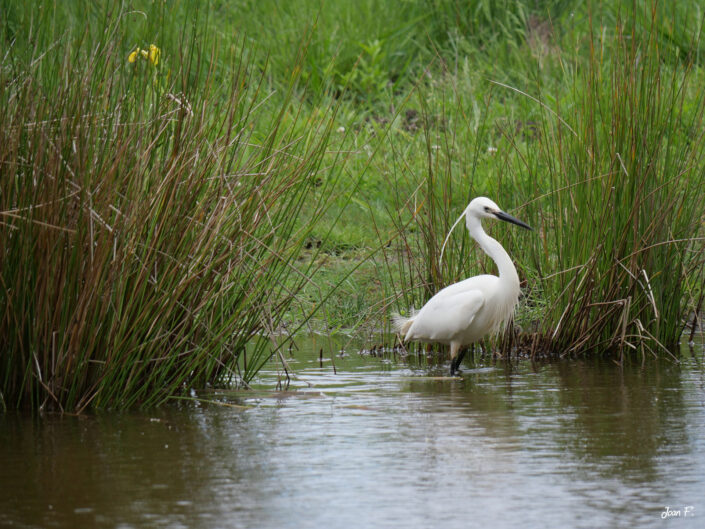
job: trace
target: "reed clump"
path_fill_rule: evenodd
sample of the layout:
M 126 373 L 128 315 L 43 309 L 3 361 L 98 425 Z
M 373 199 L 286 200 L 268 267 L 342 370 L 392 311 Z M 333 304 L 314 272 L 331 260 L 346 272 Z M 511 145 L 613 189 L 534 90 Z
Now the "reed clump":
M 700 36 L 694 32 L 686 49 L 681 38 L 677 45 L 663 38 L 663 13 L 655 2 L 618 9 L 612 18 L 595 19 L 588 8 L 588 30 L 566 51 L 550 45 L 538 58 L 529 43 L 514 52 L 526 59 L 525 83 L 518 86 L 496 75 L 491 94 L 470 107 L 458 89 L 439 97 L 451 110 L 443 127 L 428 121 L 424 127 L 427 167 L 421 177 L 404 169 L 413 165 L 407 160 L 397 168 L 411 194 L 399 193 L 399 202 L 390 210 L 397 226 L 395 241 L 387 251 L 388 270 L 402 295 L 399 307 L 419 306 L 441 287 L 470 275 L 495 271 L 478 249 L 473 252 L 465 233 L 454 235 L 440 265 L 438 257 L 448 227 L 474 195 L 487 195 L 536 228 L 538 236 L 518 235 L 503 226 L 489 227 L 515 260 L 526 293 L 516 322 L 495 345 L 495 350 L 536 355 L 646 352 L 669 355 L 681 336 L 686 317 L 697 307 L 702 294 L 705 257 L 705 206 L 703 202 L 705 158 L 703 70 L 699 63 Z M 513 120 L 497 116 L 494 104 L 498 99 L 515 113 Z M 434 100 L 433 88 L 421 87 L 432 95 L 422 94 L 421 101 Z M 463 135 L 464 126 L 472 130 L 472 135 Z
M 115 37 L 120 19 L 114 17 L 99 40 L 88 47 L 62 37 L 51 48 L 30 50 L 30 61 L 10 51 L 0 68 L 0 397 L 5 408 L 59 409 L 78 413 L 87 407 L 120 408 L 155 405 L 174 395 L 211 384 L 246 383 L 269 356 L 263 339 L 245 356 L 246 345 L 263 332 L 276 332 L 287 309 L 306 280 L 305 263 L 297 263 L 312 223 L 326 210 L 327 200 L 310 198 L 326 150 L 333 112 L 324 108 L 308 120 L 298 115 L 296 74 L 274 103 L 263 87 L 266 70 L 249 60 L 246 46 L 202 48 L 186 27 L 178 49 L 153 44 L 145 56 Z M 307 223 L 299 222 L 305 210 Z
M 694 62 L 695 55 L 683 55 L 678 48 L 664 45 L 658 35 L 659 13 L 655 6 L 635 7 L 631 17 L 618 18 L 614 30 L 608 33 L 591 26 L 586 60 L 577 65 L 574 84 L 575 104 L 571 118 L 562 113 L 574 130 L 555 121 L 544 129 L 548 139 L 540 145 L 537 162 L 548 178 L 545 196 L 538 196 L 528 208 L 538 214 L 543 249 L 523 256 L 537 272 L 538 286 L 547 299 L 547 309 L 537 328 L 541 338 L 532 345 L 532 351 L 545 349 L 563 354 L 593 351 L 617 351 L 621 354 L 636 349 L 666 353 L 678 343 L 688 312 L 694 308 L 703 280 L 705 206 L 701 198 L 704 190 L 705 132 L 703 117 L 705 102 L 701 68 Z M 693 35 L 692 50 L 698 49 L 698 35 Z M 641 18 L 645 26 L 633 23 Z

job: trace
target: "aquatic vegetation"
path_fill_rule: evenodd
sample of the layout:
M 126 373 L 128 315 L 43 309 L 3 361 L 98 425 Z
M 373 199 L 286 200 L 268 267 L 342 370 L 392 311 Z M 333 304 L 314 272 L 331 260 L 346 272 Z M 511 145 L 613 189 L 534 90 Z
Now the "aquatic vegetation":
M 461 233 L 455 233 L 440 265 L 441 244 L 453 221 L 474 195 L 489 195 L 537 229 L 536 236 L 520 238 L 500 226 L 491 228 L 516 260 L 524 294 L 513 328 L 493 345 L 495 350 L 553 354 L 638 351 L 660 354 L 679 336 L 685 316 L 703 305 L 703 70 L 696 1 L 670 7 L 650 2 L 601 3 L 449 1 L 382 3 L 244 1 L 238 4 L 180 1 L 131 4 L 117 0 L 92 4 L 3 2 L 0 6 L 0 35 L 5 51 L 0 62 L 0 406 L 67 409 L 152 406 L 178 394 L 210 384 L 248 383 L 276 349 L 254 336 L 276 337 L 300 329 L 381 328 L 395 309 L 419 307 L 444 285 L 493 268 Z
M 596 27 L 589 38 L 590 54 L 581 71 L 574 73 L 575 105 L 571 120 L 575 134 L 555 123 L 543 129 L 549 141 L 541 144 L 536 167 L 543 166 L 549 183 L 547 193 L 528 208 L 541 204 L 544 239 L 544 252 L 533 252 L 533 264 L 539 277 L 539 287 L 551 301 L 538 329 L 541 347 L 563 354 L 576 352 L 617 350 L 622 354 L 635 350 L 664 354 L 678 342 L 688 313 L 694 309 L 703 279 L 705 206 L 700 198 L 705 190 L 702 172 L 705 167 L 705 97 L 701 72 L 689 57 L 671 62 L 673 49 L 662 45 L 655 36 L 656 20 L 643 30 L 620 18 L 612 35 L 600 35 Z M 546 148 L 551 142 L 561 148 Z
M 459 142 L 460 128 L 470 124 L 464 109 L 456 113 L 464 118 L 444 130 L 430 122 L 424 126 L 429 171 L 413 184 L 414 197 L 402 195 L 393 210 L 398 228 L 398 241 L 386 253 L 400 265 L 396 281 L 406 304 L 417 304 L 443 286 L 485 268 L 486 260 L 464 261 L 466 241 L 456 236 L 442 268 L 437 263 L 441 244 L 450 222 L 461 208 L 454 197 L 491 193 L 538 230 L 539 239 L 514 238 L 512 250 L 524 284 L 526 313 L 518 315 L 519 324 L 495 345 L 503 351 L 561 355 L 637 351 L 641 354 L 668 354 L 681 335 L 685 321 L 702 296 L 705 256 L 705 207 L 703 203 L 705 158 L 703 70 L 695 63 L 697 53 L 683 55 L 660 40 L 658 11 L 635 7 L 610 20 L 589 20 L 589 31 L 572 50 L 541 57 L 541 63 L 527 58 L 525 49 L 518 52 L 530 65 L 523 85 L 495 81 L 492 96 L 516 101 L 518 118 L 513 126 L 497 125 L 508 152 L 495 164 L 496 151 L 485 154 L 493 105 L 490 98 L 475 114 L 473 136 L 466 145 Z M 462 94 L 453 92 L 444 103 L 451 108 L 462 105 Z M 496 176 L 476 170 L 482 164 L 494 165 Z M 465 161 L 457 165 L 450 160 L 465 150 Z M 462 177 L 463 166 L 472 168 L 470 179 Z M 699 42 L 694 34 L 691 50 L 698 50 Z M 399 172 L 413 165 L 406 159 Z M 434 96 L 422 99 L 428 107 Z
M 246 354 L 246 347 L 258 334 L 278 332 L 284 315 L 310 274 L 308 261 L 298 262 L 312 225 L 330 204 L 328 198 L 314 198 L 311 190 L 332 184 L 344 166 L 343 160 L 331 168 L 321 168 L 327 145 L 335 109 L 322 107 L 317 115 L 303 118 L 294 95 L 297 77 L 291 77 L 287 93 L 270 104 L 261 84 L 266 73 L 249 61 L 245 47 L 196 52 L 196 36 L 180 43 L 185 57 L 199 58 L 178 63 L 171 86 L 156 86 L 132 74 L 111 24 L 97 45 L 76 55 L 69 40 L 15 69 L 4 63 L 0 73 L 0 359 L 0 393 L 4 406 L 79 412 L 87 407 L 118 408 L 156 405 L 173 395 L 211 384 L 247 383 L 272 353 L 264 340 Z M 230 63 L 228 83 L 216 82 L 222 72 L 202 69 L 204 64 L 222 60 Z M 160 58 L 157 47 L 133 57 L 155 66 Z M 59 63 L 58 71 L 44 70 L 45 61 Z M 328 183 L 319 186 L 314 175 L 325 175 Z M 298 221 L 305 210 L 307 223 Z

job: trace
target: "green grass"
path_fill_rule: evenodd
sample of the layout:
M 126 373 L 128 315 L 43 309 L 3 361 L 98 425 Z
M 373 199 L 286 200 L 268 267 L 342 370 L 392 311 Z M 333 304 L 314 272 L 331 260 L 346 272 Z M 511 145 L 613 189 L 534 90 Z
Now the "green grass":
M 686 317 L 702 295 L 703 260 L 703 177 L 702 76 L 696 53 L 684 58 L 680 47 L 663 44 L 657 10 L 652 13 L 639 6 L 616 14 L 611 29 L 594 12 L 588 11 L 589 30 L 582 34 L 573 53 L 563 52 L 547 43 L 516 50 L 515 82 L 492 76 L 483 102 L 466 103 L 472 80 L 456 74 L 452 91 L 441 85 L 438 95 L 446 122 L 442 126 L 430 119 L 424 129 L 424 146 L 403 157 L 395 183 L 405 182 L 405 191 L 394 204 L 399 242 L 388 254 L 389 274 L 396 282 L 400 308 L 419 306 L 443 285 L 494 267 L 476 252 L 466 261 L 470 249 L 466 234 L 455 236 L 441 268 L 439 264 L 440 247 L 452 221 L 470 197 L 485 193 L 539 229 L 537 238 L 498 225 L 494 230 L 517 262 L 525 287 L 526 302 L 517 317 L 524 331 L 518 341 L 531 354 L 577 354 L 639 351 L 666 355 L 679 339 Z M 424 92 L 423 115 L 432 115 L 433 95 Z M 413 170 L 422 162 L 409 160 L 422 152 L 427 170 L 419 174 Z M 503 340 L 501 345 L 505 353 L 517 340 Z M 497 117 L 495 104 L 500 99 L 505 115 Z M 693 35 L 692 50 L 699 50 L 698 35 Z M 409 201 L 411 187 L 417 191 Z
M 458 229 L 439 264 L 440 247 L 453 221 L 473 196 L 487 195 L 537 229 L 532 235 L 499 225 L 489 228 L 516 260 L 525 294 L 514 329 L 493 346 L 507 353 L 516 345 L 533 354 L 664 353 L 679 337 L 686 315 L 701 303 L 703 292 L 703 128 L 702 12 L 697 2 L 507 2 L 436 0 L 337 2 L 145 2 L 105 1 L 84 6 L 48 0 L 33 5 L 1 0 L 3 54 L 0 69 L 0 396 L 3 407 L 120 408 L 157 405 L 173 395 L 210 384 L 248 383 L 272 353 L 260 334 L 281 345 L 287 331 L 382 332 L 392 311 L 418 307 L 443 285 L 494 267 Z M 160 60 L 127 62 L 131 51 L 159 46 Z
M 261 333 L 276 333 L 286 312 L 311 273 L 311 262 L 297 262 L 309 238 L 310 227 L 330 205 L 330 189 L 342 170 L 344 159 L 326 151 L 336 108 L 321 106 L 316 115 L 304 114 L 295 96 L 299 79 L 292 75 L 277 100 L 269 100 L 265 74 L 242 47 L 199 51 L 199 36 L 185 27 L 182 35 L 163 39 L 180 45 L 174 50 L 161 44 L 160 62 L 126 60 L 134 46 L 124 47 L 117 36 L 129 25 L 120 10 L 107 14 L 103 35 L 90 35 L 91 47 L 82 44 L 87 35 L 62 36 L 51 51 L 31 50 L 31 61 L 8 61 L 1 73 L 2 129 L 0 207 L 0 237 L 2 241 L 0 347 L 3 351 L 0 384 L 3 400 L 8 407 L 56 408 L 77 412 L 89 406 L 116 408 L 156 405 L 174 394 L 210 383 L 247 383 L 271 353 L 261 346 L 245 355 L 246 346 Z M 230 65 L 226 71 L 215 72 L 210 66 L 219 62 Z M 321 175 L 320 199 L 312 194 Z M 323 159 L 341 162 L 324 168 Z M 297 221 L 305 208 L 307 223 Z

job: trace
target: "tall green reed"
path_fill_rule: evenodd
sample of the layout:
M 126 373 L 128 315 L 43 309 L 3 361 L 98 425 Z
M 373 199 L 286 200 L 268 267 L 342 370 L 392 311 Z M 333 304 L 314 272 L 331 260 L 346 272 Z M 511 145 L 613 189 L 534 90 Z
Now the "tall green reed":
M 395 220 L 397 242 L 387 254 L 401 309 L 420 305 L 440 288 L 465 276 L 494 270 L 484 257 L 469 253 L 466 234 L 452 236 L 441 267 L 437 255 L 449 226 L 473 195 L 487 194 L 537 228 L 539 237 L 523 234 L 519 238 L 505 226 L 489 227 L 516 260 L 526 296 L 517 316 L 519 323 L 496 345 L 506 354 L 519 343 L 530 354 L 647 351 L 666 353 L 679 338 L 687 312 L 694 309 L 703 275 L 703 186 L 703 107 L 702 73 L 690 57 L 663 45 L 656 10 L 633 6 L 612 27 L 595 26 L 573 51 L 560 51 L 554 44 L 538 62 L 528 42 L 516 52 L 525 54 L 524 86 L 496 84 L 483 101 L 468 104 L 460 90 L 441 98 L 435 110 L 447 118 L 444 126 L 424 126 L 428 164 L 421 174 L 407 170 L 415 165 L 405 159 L 397 169 L 408 183 L 390 211 Z M 432 87 L 422 86 L 422 101 L 439 101 Z M 484 151 L 495 142 L 503 142 L 499 153 L 489 158 Z M 495 102 L 502 102 L 503 112 L 498 115 Z M 693 49 L 698 49 L 697 35 L 692 35 Z
M 211 384 L 247 383 L 271 354 L 261 339 L 247 358 L 246 347 L 257 335 L 278 333 L 285 312 L 309 277 L 308 265 L 298 261 L 311 227 L 330 204 L 325 198 L 310 199 L 326 152 L 334 108 L 304 119 L 300 113 L 298 77 L 294 74 L 275 100 L 265 86 L 266 71 L 251 61 L 245 46 L 224 47 L 213 40 L 205 51 L 199 36 L 188 28 L 167 47 L 161 43 L 160 61 L 126 61 L 135 44 L 124 45 L 123 16 L 109 17 L 104 33 L 75 39 L 66 36 L 48 48 L 21 49 L 5 56 L 0 75 L 0 393 L 6 406 L 82 411 L 89 406 L 112 409 L 155 405 L 181 392 Z M 324 186 L 332 185 L 344 164 L 329 158 Z
M 570 117 L 573 132 L 561 125 L 546 127 L 547 140 L 538 146 L 537 172 L 540 166 L 548 180 L 544 196 L 538 198 L 543 249 L 526 256 L 539 272 L 541 287 L 550 305 L 539 326 L 540 347 L 562 353 L 610 350 L 622 352 L 637 349 L 664 352 L 678 342 L 688 311 L 694 309 L 694 286 L 702 276 L 705 257 L 702 229 L 705 211 L 701 198 L 705 185 L 701 176 L 705 159 L 702 74 L 691 60 L 671 61 L 675 50 L 660 43 L 656 5 L 638 9 L 641 16 L 651 17 L 651 25 L 631 24 L 637 13 L 627 11 L 612 32 L 596 27 L 592 29 L 586 61 L 580 62 L 573 78 L 575 108 Z M 698 44 L 698 35 L 693 35 L 694 49 Z

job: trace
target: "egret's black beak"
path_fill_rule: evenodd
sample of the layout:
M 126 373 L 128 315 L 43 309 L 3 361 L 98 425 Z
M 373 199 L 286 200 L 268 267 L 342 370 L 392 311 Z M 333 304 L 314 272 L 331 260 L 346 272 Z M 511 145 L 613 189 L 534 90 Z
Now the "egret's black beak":
M 533 231 L 531 227 L 525 223 L 518 219 L 502 211 L 497 211 L 499 212 L 494 213 L 498 219 L 512 223 L 526 229 Z

